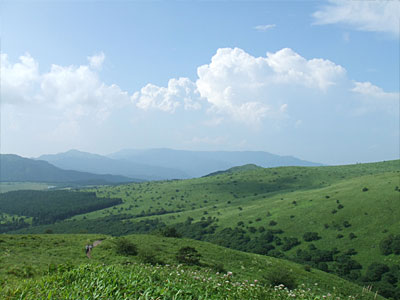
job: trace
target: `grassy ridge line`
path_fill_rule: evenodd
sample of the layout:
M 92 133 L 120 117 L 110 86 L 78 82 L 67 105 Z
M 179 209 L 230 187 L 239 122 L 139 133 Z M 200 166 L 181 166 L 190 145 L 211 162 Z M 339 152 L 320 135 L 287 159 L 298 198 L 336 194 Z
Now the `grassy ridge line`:
M 336 292 L 346 295 L 358 295 L 362 294 L 362 288 L 337 277 L 317 270 L 305 271 L 303 267 L 294 263 L 274 258 L 237 251 L 198 241 L 184 239 L 164 238 L 146 235 L 133 235 L 126 237 L 138 246 L 140 256 L 127 257 L 116 254 L 112 237 L 100 235 L 1 235 L 0 248 L 3 254 L 0 260 L 1 265 L 0 276 L 3 286 L 19 284 L 21 277 L 40 276 L 47 273 L 49 266 L 66 263 L 77 266 L 83 263 L 113 265 L 129 264 L 141 262 L 144 255 L 154 255 L 155 259 L 171 265 L 176 263 L 175 255 L 180 248 L 189 245 L 196 248 L 202 256 L 201 263 L 203 268 L 212 268 L 221 263 L 225 269 L 232 272 L 238 280 L 262 281 L 264 275 L 284 269 L 288 271 L 296 280 L 298 284 L 302 283 L 308 286 L 318 286 L 321 293 Z M 84 245 L 98 239 L 105 239 L 100 245 L 93 249 L 92 258 L 89 262 L 84 252 Z
M 171 181 L 124 185 L 113 188 L 106 187 L 94 189 L 99 197 L 122 197 L 126 202 L 118 208 L 126 213 L 136 214 L 143 210 L 155 209 L 163 207 L 176 209 L 176 205 L 185 204 L 177 201 L 183 196 L 192 203 L 207 200 L 209 204 L 201 203 L 195 207 L 211 207 L 215 204 L 221 205 L 220 200 L 238 202 L 238 199 L 248 197 L 259 198 L 263 195 L 269 197 L 278 194 L 307 189 L 321 188 L 337 182 L 360 176 L 400 170 L 400 160 L 386 162 L 329 167 L 285 167 L 266 169 L 260 169 L 181 181 Z M 101 210 L 76 218 L 97 218 L 111 212 L 111 210 Z M 184 210 L 189 210 L 188 204 Z M 130 205 L 139 205 L 133 208 Z M 176 190 L 181 191 L 176 194 Z

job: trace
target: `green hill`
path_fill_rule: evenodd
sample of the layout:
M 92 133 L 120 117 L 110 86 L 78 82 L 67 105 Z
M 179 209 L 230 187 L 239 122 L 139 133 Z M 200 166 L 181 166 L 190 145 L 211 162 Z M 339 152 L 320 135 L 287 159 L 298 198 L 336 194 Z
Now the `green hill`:
M 214 176 L 223 174 L 227 173 L 231 173 L 247 171 L 252 170 L 261 169 L 263 168 L 254 164 L 246 164 L 246 165 L 234 167 L 227 169 L 228 170 L 214 172 L 204 176 L 202 177 Z
M 400 160 L 386 162 L 327 167 L 285 167 L 224 173 L 198 179 L 131 184 L 91 189 L 99 197 L 123 199 L 123 204 L 85 214 L 54 224 L 20 229 L 18 233 L 42 233 L 49 230 L 55 233 L 78 233 L 82 232 L 121 235 L 136 233 L 149 233 L 153 231 L 175 232 L 186 237 L 205 241 L 235 249 L 288 259 L 335 274 L 363 285 L 371 285 L 387 296 L 397 295 L 400 276 L 399 268 L 400 260 L 396 246 L 400 225 L 399 185 Z
M 275 258 L 232 250 L 204 242 L 147 235 L 130 235 L 123 239 L 102 235 L 1 235 L 0 240 L 0 248 L 3 254 L 0 259 L 0 295 L 2 299 L 20 298 L 24 299 L 67 298 L 82 298 L 99 294 L 99 298 L 130 299 L 128 295 L 137 299 L 147 293 L 148 298 L 172 299 L 175 294 L 177 299 L 203 298 L 209 299 L 293 299 L 295 294 L 300 299 L 322 299 L 324 295 L 332 295 L 326 299 L 353 296 L 364 299 L 375 299 L 373 294 L 358 286 L 332 275 L 313 269 L 307 269 L 300 265 Z M 200 259 L 183 262 L 177 253 L 190 246 Z M 103 241 L 93 249 L 89 260 L 85 255 L 84 246 L 97 240 Z M 282 282 L 294 289 L 298 285 L 298 290 L 288 291 L 281 288 L 269 288 L 270 284 L 278 286 Z M 136 252 L 121 252 L 121 245 L 136 245 Z
M 131 178 L 113 175 L 101 175 L 70 170 L 64 170 L 56 167 L 45 161 L 30 159 L 11 154 L 0 154 L 0 182 L 36 182 L 59 183 L 71 183 L 83 185 L 94 184 L 109 184 L 127 182 L 138 181 Z

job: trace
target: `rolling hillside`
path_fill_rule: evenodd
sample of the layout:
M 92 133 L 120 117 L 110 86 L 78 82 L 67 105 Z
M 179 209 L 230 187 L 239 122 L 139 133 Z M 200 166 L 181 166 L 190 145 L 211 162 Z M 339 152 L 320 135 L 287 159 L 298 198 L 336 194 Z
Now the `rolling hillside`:
M 138 181 L 131 178 L 122 176 L 108 175 L 101 175 L 62 169 L 56 167 L 45 161 L 35 160 L 26 158 L 11 154 L 0 154 L 0 181 L 5 182 L 37 182 L 60 183 L 94 184 L 105 184 Z
M 372 285 L 387 296 L 396 295 L 396 286 L 400 276 L 396 266 L 400 264 L 400 257 L 396 251 L 385 255 L 381 245 L 387 242 L 395 250 L 396 236 L 400 236 L 400 194 L 399 190 L 400 160 L 377 163 L 327 167 L 285 167 L 264 169 L 251 167 L 238 168 L 211 176 L 196 179 L 177 181 L 150 182 L 92 189 L 99 197 L 121 198 L 123 203 L 114 207 L 72 217 L 68 220 L 53 224 L 20 229 L 18 233 L 43 233 L 47 230 L 57 233 L 78 233 L 82 232 L 121 235 L 159 231 L 172 233 L 244 251 L 284 258 L 336 274 L 363 285 Z
M 276 258 L 241 252 L 198 241 L 146 235 L 131 235 L 121 239 L 103 235 L 51 235 L 2 235 L 0 239 L 0 248 L 5 255 L 0 257 L 1 266 L 0 273 L 0 295 L 2 299 L 29 298 L 41 299 L 55 297 L 65 298 L 64 293 L 68 298 L 98 295 L 115 299 L 145 299 L 145 295 L 150 298 L 175 299 L 188 299 L 189 297 L 215 299 L 293 299 L 295 294 L 302 299 L 338 299 L 335 297 L 374 299 L 375 295 L 360 287 L 333 275 Z M 197 259 L 184 261 L 176 254 L 188 247 L 197 254 Z M 84 246 L 95 241 L 102 241 L 92 251 L 90 260 L 85 255 Z M 137 246 L 129 250 L 121 251 L 121 245 Z M 272 288 L 285 283 L 292 291 L 286 290 L 281 287 Z

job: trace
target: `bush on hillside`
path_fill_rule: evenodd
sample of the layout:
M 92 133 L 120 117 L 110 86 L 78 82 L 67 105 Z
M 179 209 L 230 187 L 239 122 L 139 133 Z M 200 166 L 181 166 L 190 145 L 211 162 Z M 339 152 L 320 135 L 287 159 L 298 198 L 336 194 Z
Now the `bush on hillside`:
M 288 270 L 284 268 L 277 268 L 263 276 L 263 279 L 269 284 L 274 287 L 274 286 L 278 286 L 282 284 L 290 290 L 295 289 L 297 285 L 296 284 L 296 280 L 293 274 Z
M 382 263 L 377 263 L 375 262 L 370 265 L 369 266 L 365 275 L 364 281 L 380 281 L 382 277 L 382 275 L 386 273 L 390 270 L 388 266 L 387 265 Z
M 395 235 L 397 236 L 391 235 L 388 236 L 381 241 L 379 245 L 381 253 L 384 255 L 388 255 L 393 253 L 397 255 L 399 255 L 400 253 L 400 235 Z
M 201 254 L 194 248 L 189 246 L 185 247 L 183 247 L 179 249 L 177 255 L 176 253 L 176 258 L 178 262 L 183 263 L 189 265 L 199 265 L 200 263 Z
M 308 242 L 315 240 L 318 240 L 322 238 L 317 234 L 319 233 L 315 232 L 306 232 L 305 234 L 304 232 L 303 239 Z
M 128 256 L 133 256 L 138 254 L 137 246 L 125 238 L 119 238 L 114 241 L 116 248 L 116 252 L 121 255 Z
M 170 237 L 179 238 L 183 236 L 177 231 L 175 227 L 168 227 L 161 230 L 161 235 L 165 237 Z

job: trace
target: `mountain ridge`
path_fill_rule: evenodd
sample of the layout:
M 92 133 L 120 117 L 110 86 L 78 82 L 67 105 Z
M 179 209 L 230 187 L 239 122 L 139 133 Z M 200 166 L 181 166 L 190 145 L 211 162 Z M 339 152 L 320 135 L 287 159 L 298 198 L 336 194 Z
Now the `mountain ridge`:
M 233 167 L 249 164 L 254 164 L 263 167 L 294 166 L 322 166 L 322 164 L 302 160 L 292 156 L 282 156 L 263 151 L 201 151 L 179 150 L 164 148 L 156 148 L 152 149 L 124 149 L 106 156 L 116 159 L 124 159 L 132 162 L 136 162 L 140 161 L 149 164 L 154 164 L 165 167 L 169 167 L 173 166 L 187 173 L 192 177 L 200 177 L 215 172 L 229 169 Z
M 118 176 L 106 174 L 94 174 L 87 172 L 82 172 L 71 170 L 64 170 L 53 165 L 46 161 L 40 160 L 35 160 L 23 157 L 13 154 L 0 154 L 0 181 L 5 182 L 40 182 L 63 183 L 94 184 L 105 184 L 124 183 L 137 181 L 137 180 L 123 176 Z

